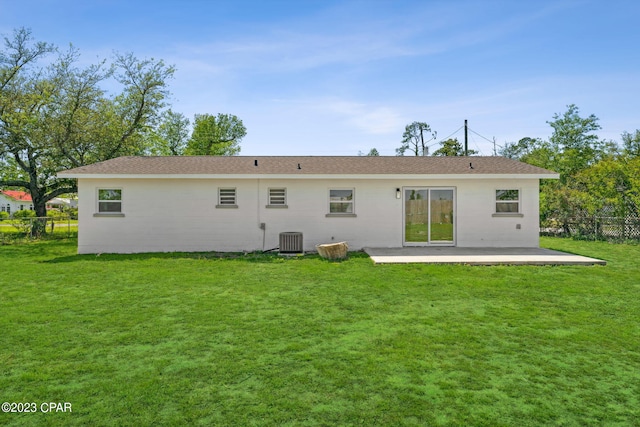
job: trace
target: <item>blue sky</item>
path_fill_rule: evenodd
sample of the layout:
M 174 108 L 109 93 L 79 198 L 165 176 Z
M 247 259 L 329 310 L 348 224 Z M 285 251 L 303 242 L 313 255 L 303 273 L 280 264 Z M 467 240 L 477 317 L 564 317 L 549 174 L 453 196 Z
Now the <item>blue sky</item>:
M 0 33 L 7 36 L 17 27 L 31 28 L 35 38 L 64 47 L 73 42 L 88 63 L 111 57 L 113 52 L 133 52 L 138 58 L 160 58 L 178 69 L 170 84 L 172 109 L 192 118 L 195 113 L 230 113 L 242 118 L 248 132 L 242 143 L 241 155 L 355 155 L 375 147 L 383 155 L 394 155 L 406 124 L 423 120 L 438 132 L 438 141 L 452 135 L 462 141 L 464 119 L 469 120 L 470 147 L 491 156 L 494 136 L 498 145 L 528 137 L 549 138 L 553 113 L 564 113 L 568 104 L 577 104 L 583 117 L 594 113 L 600 120 L 602 138 L 620 141 L 620 133 L 640 129 L 640 28 L 637 24 L 640 2 L 563 0 L 549 1 L 429 1 L 235 0 L 231 1 L 43 0 L 0 0 Z

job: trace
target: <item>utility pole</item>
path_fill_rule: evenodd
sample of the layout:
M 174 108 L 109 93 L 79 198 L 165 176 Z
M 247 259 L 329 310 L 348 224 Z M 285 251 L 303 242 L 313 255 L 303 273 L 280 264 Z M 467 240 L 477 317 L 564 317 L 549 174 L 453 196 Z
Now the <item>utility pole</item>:
M 465 119 L 464 124 L 464 155 L 467 156 L 468 156 L 468 132 L 467 119 Z

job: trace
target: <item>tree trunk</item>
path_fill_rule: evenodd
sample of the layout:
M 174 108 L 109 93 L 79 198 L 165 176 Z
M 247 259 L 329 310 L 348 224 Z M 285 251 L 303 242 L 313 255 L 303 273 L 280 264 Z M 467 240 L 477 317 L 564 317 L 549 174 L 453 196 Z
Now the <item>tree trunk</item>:
M 46 224 L 47 218 L 46 205 L 46 201 L 43 201 L 39 193 L 34 197 L 33 191 L 32 193 L 33 206 L 36 213 L 36 218 L 34 218 L 32 224 L 30 233 L 32 237 L 36 238 L 46 234 Z

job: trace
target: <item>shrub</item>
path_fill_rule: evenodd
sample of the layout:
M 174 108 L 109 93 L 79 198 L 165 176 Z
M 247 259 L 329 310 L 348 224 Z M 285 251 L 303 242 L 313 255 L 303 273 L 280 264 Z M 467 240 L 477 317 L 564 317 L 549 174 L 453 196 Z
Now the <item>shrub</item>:
M 47 212 L 47 217 L 51 218 L 55 220 L 66 219 L 69 215 L 57 209 L 52 209 L 48 211 Z
M 36 215 L 35 211 L 29 210 L 21 210 L 13 213 L 13 218 L 15 219 L 32 218 L 36 216 Z
M 2 221 L 7 219 L 11 216 L 8 213 L 4 211 L 0 211 L 0 221 Z

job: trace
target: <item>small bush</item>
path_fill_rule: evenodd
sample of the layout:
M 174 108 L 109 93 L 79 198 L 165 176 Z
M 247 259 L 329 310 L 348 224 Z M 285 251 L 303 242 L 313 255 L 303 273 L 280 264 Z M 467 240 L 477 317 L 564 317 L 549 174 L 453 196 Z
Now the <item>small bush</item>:
M 13 213 L 13 217 L 14 219 L 18 219 L 31 218 L 36 217 L 36 215 L 35 211 L 29 210 L 21 210 Z
M 69 216 L 68 214 L 56 209 L 52 209 L 52 210 L 47 211 L 47 217 L 51 218 L 55 220 L 67 219 Z
M 5 220 L 9 219 L 10 215 L 6 212 L 4 211 L 0 211 L 0 222 Z

